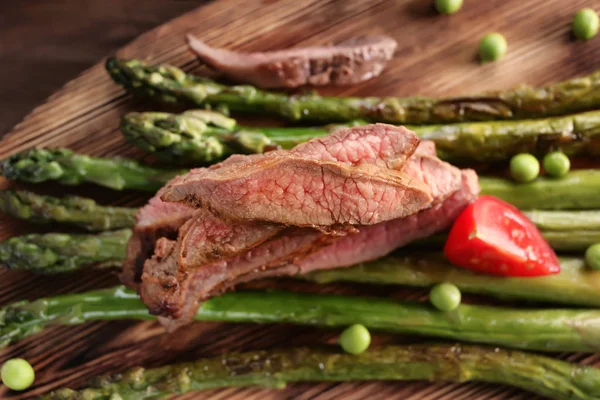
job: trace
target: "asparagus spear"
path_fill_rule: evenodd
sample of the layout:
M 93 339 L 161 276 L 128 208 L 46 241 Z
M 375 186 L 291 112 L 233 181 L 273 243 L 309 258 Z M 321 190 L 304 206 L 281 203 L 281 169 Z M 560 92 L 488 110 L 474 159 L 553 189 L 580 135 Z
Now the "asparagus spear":
M 453 283 L 465 292 L 490 295 L 501 298 L 516 298 L 529 300 L 600 307 L 600 272 L 589 270 L 582 258 L 561 258 L 561 274 L 535 278 L 507 278 L 476 274 L 464 269 L 452 266 L 441 254 L 409 252 L 401 256 L 390 256 L 352 267 L 321 271 L 295 278 L 313 280 L 323 284 L 334 281 L 363 282 L 383 284 L 394 284 L 423 287 L 446 281 Z M 95 262 L 105 266 L 109 263 L 117 265 L 124 258 L 130 231 L 123 230 L 95 236 L 59 234 L 31 235 L 12 238 L 5 242 L 0 242 L 0 263 L 12 269 L 33 270 L 44 273 L 55 273 L 74 270 Z M 554 242 L 565 241 L 560 246 L 569 248 L 583 240 L 588 239 L 585 248 L 599 238 L 578 238 L 579 231 L 573 233 L 568 231 L 550 231 L 545 233 L 558 234 L 559 238 Z M 443 244 L 443 236 L 439 244 Z
M 576 170 L 571 172 L 563 178 L 558 178 L 541 177 L 530 183 L 519 183 L 502 178 L 480 177 L 479 182 L 482 190 L 481 194 L 493 195 L 502 199 L 521 209 L 526 210 L 540 209 L 545 210 L 588 209 L 600 208 L 600 170 L 589 169 L 591 170 Z
M 30 149 L 13 155 L 0 161 L 0 174 L 10 179 L 33 183 L 48 181 L 57 181 L 62 184 L 75 185 L 90 182 L 116 190 L 131 189 L 155 192 L 162 187 L 167 180 L 186 171 L 161 169 L 142 165 L 132 160 L 117 158 L 101 158 L 78 154 L 66 149 Z
M 159 113 L 153 112 L 128 114 L 122 119 L 121 130 L 130 142 L 166 161 L 189 165 L 213 162 L 224 158 L 235 152 L 257 153 L 274 146 L 289 148 L 313 138 L 327 135 L 335 127 L 293 127 L 258 128 L 234 127 L 236 121 L 226 118 L 230 124 L 225 129 L 207 124 L 205 114 L 227 118 L 211 111 L 193 110 L 180 114 Z M 550 149 L 559 149 L 570 155 L 600 155 L 600 111 L 593 111 L 569 116 L 532 120 L 479 122 L 407 127 L 423 138 L 436 141 L 439 157 L 454 162 L 485 162 L 505 160 L 518 153 L 527 152 L 543 155 Z
M 583 258 L 573 257 L 560 257 L 561 270 L 559 274 L 533 278 L 518 278 L 500 277 L 477 273 L 451 265 L 441 253 L 421 252 L 403 252 L 370 262 L 358 264 L 352 267 L 317 271 L 296 278 L 307 279 L 322 284 L 334 282 L 350 282 L 421 287 L 429 287 L 438 283 L 447 282 L 455 284 L 462 292 L 487 295 L 502 299 L 517 299 L 595 307 L 600 307 L 600 272 L 589 269 Z
M 61 198 L 36 194 L 28 191 L 20 190 L 1 190 L 0 195 L 0 210 L 5 213 L 14 217 L 38 223 L 60 222 L 74 225 L 89 231 L 103 231 L 131 227 L 135 224 L 137 209 L 133 208 L 101 206 L 91 199 L 77 196 L 68 196 Z
M 555 399 L 587 400 L 600 398 L 600 369 L 592 367 L 572 364 L 542 356 L 521 352 L 467 345 L 433 344 L 435 345 L 391 346 L 373 349 L 360 355 L 350 355 L 337 352 L 304 348 L 227 354 L 214 358 L 150 369 L 136 368 L 121 374 L 100 378 L 90 387 L 78 390 L 61 389 L 43 396 L 42 400 L 68 400 L 91 399 L 101 400 L 122 399 L 134 400 L 163 398 L 177 394 L 221 387 L 260 386 L 270 388 L 284 388 L 287 383 L 311 381 L 337 382 L 375 380 L 419 380 L 453 382 L 471 381 L 504 384 L 516 387 Z
M 547 231 L 595 230 L 600 230 L 600 212 L 595 210 L 575 211 L 553 211 L 534 210 L 530 211 L 526 211 L 525 215 L 537 225 L 539 229 Z
M 221 160 L 236 152 L 227 139 L 235 126 L 236 121 L 216 112 L 204 110 L 193 110 L 180 115 L 158 112 L 136 113 L 130 113 L 124 116 L 121 121 L 121 130 L 128 141 L 146 151 L 154 154 L 160 159 L 180 164 L 183 160 L 190 164 L 211 163 Z
M 153 65 L 137 60 L 109 58 L 106 63 L 106 67 L 113 80 L 135 95 L 154 99 L 167 104 L 179 103 L 195 105 L 215 105 L 227 107 L 233 111 L 276 114 L 290 120 L 350 121 L 360 119 L 401 124 L 445 123 L 452 122 L 534 118 L 565 114 L 597 108 L 600 104 L 600 73 L 596 72 L 591 75 L 538 88 L 524 86 L 503 92 L 489 93 L 479 95 L 437 99 L 424 97 L 390 98 L 324 97 L 316 94 L 290 95 L 280 92 L 269 92 L 247 85 L 228 86 L 206 79 L 184 73 L 181 69 L 167 65 Z
M 92 264 L 96 267 L 108 267 L 121 265 L 126 253 L 127 242 L 131 234 L 131 229 L 123 229 L 118 231 L 106 232 L 95 235 L 67 234 L 58 233 L 34 234 L 14 237 L 0 243 L 0 264 L 10 269 L 26 270 L 44 274 L 59 273 L 83 268 Z
M 302 127 L 270 128 L 257 128 L 235 127 L 236 121 L 214 111 L 200 110 L 191 110 L 179 115 L 161 112 L 131 113 L 124 116 L 121 121 L 121 130 L 128 141 L 144 150 L 154 154 L 160 159 L 172 163 L 194 166 L 218 161 L 237 153 L 261 153 L 268 149 L 279 147 L 290 148 L 316 137 L 323 136 L 331 132 L 327 127 L 317 128 Z
M 301 294 L 281 292 L 232 292 L 211 299 L 202 304 L 195 316 L 196 321 L 248 322 L 261 323 L 283 323 L 327 327 L 343 327 L 359 322 L 372 330 L 394 333 L 413 334 L 542 351 L 571 351 L 594 352 L 600 350 L 600 311 L 591 309 L 515 309 L 462 304 L 452 313 L 444 313 L 425 303 L 401 302 L 386 299 L 317 294 Z M 79 324 L 87 321 L 117 319 L 151 319 L 146 307 L 135 293 L 119 286 L 114 288 L 79 294 L 72 294 L 7 305 L 0 312 L 0 346 L 4 346 L 41 331 L 49 324 Z
M 77 154 L 67 149 L 32 149 L 14 155 L 0 162 L 0 174 L 12 179 L 28 182 L 41 182 L 49 180 L 56 180 L 61 183 L 73 185 L 85 182 L 91 182 L 118 190 L 125 189 L 134 189 L 150 191 L 158 190 L 174 176 L 187 172 L 187 170 L 175 169 L 161 169 L 141 165 L 132 160 L 116 158 L 100 158 Z M 558 179 L 542 177 L 531 183 L 522 184 L 500 178 L 484 177 L 479 178 L 483 194 L 490 194 L 503 199 L 522 209 L 587 209 L 600 208 L 600 174 L 600 170 L 575 170 L 563 178 Z

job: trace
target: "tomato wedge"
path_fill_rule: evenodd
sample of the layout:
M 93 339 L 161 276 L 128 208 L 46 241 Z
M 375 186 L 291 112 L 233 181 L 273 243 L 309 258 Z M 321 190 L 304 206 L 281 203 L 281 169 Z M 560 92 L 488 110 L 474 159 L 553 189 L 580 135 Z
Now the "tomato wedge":
M 561 272 L 558 258 L 550 246 L 545 240 L 536 226 L 514 206 L 492 196 L 481 196 L 461 213 L 455 221 L 451 230 L 444 248 L 444 252 L 449 261 L 458 266 L 476 271 L 490 274 L 519 277 L 549 275 Z

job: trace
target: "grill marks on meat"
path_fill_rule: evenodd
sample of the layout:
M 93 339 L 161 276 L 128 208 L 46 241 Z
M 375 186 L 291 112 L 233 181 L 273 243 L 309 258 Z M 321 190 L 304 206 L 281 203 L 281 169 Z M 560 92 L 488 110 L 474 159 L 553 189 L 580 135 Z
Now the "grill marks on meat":
M 208 208 L 233 220 L 258 220 L 296 226 L 329 226 L 337 224 L 369 225 L 410 215 L 429 205 L 432 200 L 429 188 L 419 180 L 410 178 L 399 171 L 366 164 L 351 166 L 331 161 L 312 160 L 287 154 L 278 153 L 250 163 L 239 163 L 226 167 L 220 168 L 166 189 L 162 197 L 165 201 L 185 202 L 191 206 Z
M 195 52 L 201 60 L 214 69 L 234 80 L 265 88 L 287 87 L 292 88 L 305 85 L 321 86 L 330 84 L 337 85 L 350 85 L 370 79 L 379 75 L 394 53 L 398 42 L 387 36 L 370 36 L 352 39 L 330 46 L 319 46 L 267 52 L 244 53 L 214 48 L 189 34 L 187 37 L 191 50 Z

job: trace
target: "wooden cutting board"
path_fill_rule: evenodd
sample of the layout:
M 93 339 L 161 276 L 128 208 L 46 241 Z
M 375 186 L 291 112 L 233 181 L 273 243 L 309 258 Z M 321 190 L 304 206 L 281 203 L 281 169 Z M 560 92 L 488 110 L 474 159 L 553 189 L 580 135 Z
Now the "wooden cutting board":
M 119 51 L 118 56 L 143 58 L 155 63 L 171 63 L 193 73 L 201 68 L 185 44 L 184 34 L 190 31 L 213 45 L 240 50 L 267 50 L 326 43 L 362 34 L 388 33 L 400 42 L 395 57 L 380 78 L 357 86 L 320 92 L 341 95 L 437 95 L 462 94 L 510 87 L 523 83 L 538 85 L 589 73 L 600 67 L 600 37 L 588 42 L 576 42 L 571 39 L 570 24 L 574 12 L 585 6 L 600 8 L 600 2 L 588 0 L 467 0 L 459 13 L 449 17 L 435 14 L 430 0 L 320 0 L 295 1 L 273 0 L 220 0 L 197 9 L 143 35 Z M 0 362 L 16 356 L 28 358 L 38 373 L 35 386 L 25 394 L 10 393 L 1 386 L 0 399 L 27 398 L 58 387 L 80 387 L 93 376 L 121 371 L 136 365 L 155 366 L 233 351 L 333 343 L 338 331 L 275 325 L 196 323 L 171 335 L 166 335 L 157 323 L 120 321 L 52 328 L 0 352 Z M 32 146 L 63 146 L 98 156 L 124 156 L 142 158 L 143 153 L 124 142 L 118 130 L 118 118 L 128 111 L 151 108 L 127 95 L 105 74 L 102 61 L 72 81 L 33 111 L 0 142 L 0 158 Z M 500 385 L 403 383 L 295 384 L 281 391 L 254 388 L 213 390 L 179 397 L 183 399 L 382 399 L 531 399 L 530 394 Z M 118 281 L 113 273 L 93 271 L 50 277 L 3 271 L 0 275 L 0 304 L 115 285 Z M 295 289 L 410 298 L 422 298 L 424 291 L 387 287 L 369 287 L 354 285 L 317 287 L 307 284 L 278 281 L 277 285 Z M 121 193 L 92 187 L 67 188 L 47 184 L 36 187 L 39 192 L 84 194 L 108 204 L 141 206 L 146 198 L 134 192 Z M 476 60 L 477 44 L 484 33 L 500 31 L 508 41 L 508 53 L 501 62 L 481 66 Z M 0 216 L 0 239 L 23 233 L 62 228 L 36 226 Z M 560 354 L 561 358 L 600 366 L 600 355 Z M 374 343 L 417 341 L 424 339 L 378 336 Z M 9 187 L 9 182 L 0 180 L 0 187 Z

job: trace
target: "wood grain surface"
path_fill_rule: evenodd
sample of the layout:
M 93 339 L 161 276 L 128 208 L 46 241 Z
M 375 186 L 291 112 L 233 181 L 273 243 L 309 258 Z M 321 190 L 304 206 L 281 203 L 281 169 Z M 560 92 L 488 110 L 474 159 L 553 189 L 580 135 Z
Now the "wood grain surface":
M 429 0 L 306 0 L 220 0 L 195 10 L 141 36 L 118 52 L 121 57 L 139 57 L 155 63 L 169 62 L 191 72 L 203 72 L 202 68 L 187 48 L 183 34 L 192 32 L 213 45 L 242 50 L 265 50 L 326 43 L 366 33 L 387 33 L 398 39 L 399 47 L 393 60 L 379 79 L 348 88 L 325 89 L 320 92 L 341 95 L 448 95 L 506 88 L 523 83 L 538 85 L 592 72 L 600 66 L 600 37 L 588 42 L 572 41 L 569 22 L 576 11 L 585 6 L 600 8 L 600 2 L 587 0 L 467 0 L 459 13 L 450 17 L 436 15 Z M 25 394 L 11 393 L 0 387 L 0 399 L 29 398 L 46 391 L 63 386 L 80 387 L 93 376 L 121 371 L 135 365 L 154 366 L 232 351 L 333 343 L 338 331 L 278 325 L 196 323 L 168 336 L 157 323 L 121 321 L 94 323 L 70 327 L 56 327 L 1 351 L 0 362 L 18 356 L 27 358 L 38 372 L 35 386 Z M 63 146 L 94 155 L 145 158 L 142 153 L 124 142 L 118 130 L 118 117 L 131 110 L 152 109 L 151 105 L 135 101 L 110 80 L 100 62 L 66 85 L 33 111 L 0 142 L 0 158 L 33 146 Z M 502 386 L 475 384 L 381 383 L 297 384 L 280 391 L 261 389 L 225 389 L 185 395 L 180 399 L 364 399 L 532 399 L 531 394 Z M 44 277 L 23 273 L 1 271 L 0 276 L 0 304 L 62 293 L 78 292 L 117 284 L 116 276 L 108 272 L 80 272 L 65 276 Z M 335 292 L 408 298 L 422 298 L 424 291 L 409 289 L 352 285 L 333 285 L 324 287 L 283 281 L 264 283 L 298 290 Z M 48 193 L 75 193 L 91 196 L 106 204 L 142 205 L 146 198 L 134 192 L 121 193 L 88 186 L 67 189 L 49 184 L 36 187 L 37 191 Z M 506 58 L 495 64 L 479 65 L 476 60 L 478 39 L 488 31 L 500 31 L 509 43 Z M 0 216 L 0 240 L 27 232 L 57 230 L 63 227 L 35 226 Z M 600 366 L 600 355 L 557 354 L 561 358 Z M 375 343 L 421 341 L 425 339 L 377 335 Z M 10 187 L 10 182 L 0 181 L 0 187 Z

